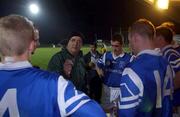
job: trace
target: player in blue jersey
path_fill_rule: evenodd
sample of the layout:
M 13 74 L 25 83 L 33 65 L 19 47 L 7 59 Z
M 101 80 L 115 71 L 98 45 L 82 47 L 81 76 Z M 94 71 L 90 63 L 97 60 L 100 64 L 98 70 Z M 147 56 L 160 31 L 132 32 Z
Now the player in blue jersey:
M 102 104 L 105 109 L 111 107 L 110 104 L 119 97 L 119 91 L 120 93 L 119 84 L 121 79 L 122 73 L 125 67 L 130 60 L 131 56 L 123 51 L 123 40 L 121 35 L 117 34 L 115 34 L 111 40 L 112 52 L 106 52 L 103 56 L 98 62 L 97 64 L 99 68 L 103 71 L 103 78 L 102 76 L 103 83 L 102 100 Z
M 164 57 L 168 60 L 175 73 L 174 84 L 174 90 L 175 88 L 174 97 L 174 106 L 180 106 L 180 100 L 179 102 L 180 94 L 180 50 L 179 52 L 177 48 L 174 48 L 173 44 L 172 46 L 173 36 L 173 32 L 170 28 L 163 26 L 158 26 L 156 29 L 156 39 L 155 41 L 156 47 L 160 48 Z M 180 114 L 179 115 L 180 117 Z
M 120 90 L 121 88 L 119 107 L 119 117 L 172 117 L 172 90 L 173 80 L 172 82 L 173 75 L 172 70 L 167 60 L 164 59 L 159 52 L 155 50 L 153 44 L 153 40 L 155 33 L 155 29 L 152 23 L 145 19 L 139 19 L 130 27 L 129 32 L 129 40 L 130 46 L 136 57 L 132 62 L 128 64 L 128 66 L 124 69 L 122 79 L 121 77 Z
M 180 88 L 180 52 L 174 48 L 172 44 L 171 44 L 173 40 L 173 33 L 171 29 L 167 27 L 163 26 L 158 26 L 156 29 L 156 39 L 155 41 L 156 47 L 160 48 L 164 57 L 168 60 L 171 65 L 173 69 L 176 74 L 176 78 L 174 79 L 175 81 L 177 77 L 177 81 L 174 82 L 175 86 L 175 90 L 176 88 Z M 176 84 L 177 83 L 179 84 Z
M 106 115 L 98 104 L 90 99 L 83 93 L 77 90 L 72 83 L 66 80 L 60 75 L 53 73 L 34 68 L 28 61 L 30 58 L 36 47 L 38 39 L 36 37 L 35 30 L 32 22 L 26 18 L 22 16 L 16 15 L 11 15 L 0 18 L 0 52 L 2 56 L 2 61 L 0 64 L 0 117 L 63 117 L 67 116 L 76 117 L 105 117 Z

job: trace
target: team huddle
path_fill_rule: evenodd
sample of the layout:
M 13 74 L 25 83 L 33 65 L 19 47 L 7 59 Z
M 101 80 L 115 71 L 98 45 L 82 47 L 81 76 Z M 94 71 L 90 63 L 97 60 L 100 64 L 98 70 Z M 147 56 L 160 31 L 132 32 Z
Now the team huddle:
M 111 117 L 167 117 L 180 116 L 180 103 L 179 99 L 180 95 L 180 46 L 173 43 L 173 37 L 175 33 L 169 25 L 163 24 L 155 28 L 155 27 L 148 19 L 140 19 L 134 22 L 129 28 L 128 37 L 131 53 L 127 53 L 123 51 L 123 37 L 119 34 L 115 34 L 111 40 L 111 45 L 112 51 L 106 51 L 101 55 L 96 50 L 97 45 L 93 42 L 90 52 L 84 56 L 81 51 L 82 43 L 84 37 L 81 33 L 73 32 L 68 38 L 67 42 L 60 52 L 56 53 L 51 59 L 48 65 L 48 71 L 43 70 L 33 67 L 30 61 L 31 57 L 39 43 L 39 37 L 38 30 L 30 20 L 25 17 L 18 15 L 10 15 L 0 18 L 0 53 L 1 57 L 0 68 L 0 117 L 64 117 L 68 116 L 77 117 L 106 117 L 109 112 Z

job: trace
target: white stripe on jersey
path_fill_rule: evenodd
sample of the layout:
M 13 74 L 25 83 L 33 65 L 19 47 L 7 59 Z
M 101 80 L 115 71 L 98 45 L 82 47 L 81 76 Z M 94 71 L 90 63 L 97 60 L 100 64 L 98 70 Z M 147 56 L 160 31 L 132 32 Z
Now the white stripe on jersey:
M 170 63 L 173 69 L 175 68 L 179 68 L 180 66 L 180 58 L 174 61 L 170 61 Z
M 131 94 L 132 95 L 134 96 L 129 97 L 121 98 L 122 103 L 123 102 L 137 100 L 139 97 L 139 95 L 134 95 L 130 90 L 124 82 L 123 84 Z
M 127 85 L 125 84 L 127 83 L 123 83 L 119 85 L 121 86 L 125 86 L 128 91 L 131 95 L 134 95 Z M 122 98 L 122 100 L 123 100 L 123 99 Z M 127 99 L 127 101 L 128 101 L 128 100 Z
M 176 64 L 178 65 L 171 65 L 173 69 L 176 69 L 180 67 L 180 63 Z
M 179 63 L 180 63 L 180 58 L 174 61 L 169 62 L 172 64 L 176 64 L 175 65 Z
M 68 107 L 75 102 L 85 96 L 87 95 L 83 94 L 79 94 L 81 95 L 76 95 L 73 97 L 67 100 L 66 105 L 66 109 Z
M 120 110 L 121 109 L 128 109 L 138 106 L 141 101 L 141 99 L 137 100 L 139 101 L 129 104 L 125 105 L 122 105 L 118 104 Z
M 166 74 L 164 81 L 163 91 L 164 93 L 163 92 L 163 97 L 166 96 L 170 95 L 172 100 L 172 95 L 174 90 L 173 87 L 173 79 L 175 76 L 173 69 L 172 70 L 171 66 L 168 65 L 167 67 Z M 169 89 L 166 89 L 167 84 L 168 86 L 168 81 L 170 78 L 170 84 L 171 82 L 170 87 Z
M 102 59 L 103 65 L 105 65 L 106 55 L 106 54 L 105 52 Z
M 63 78 L 63 76 L 60 76 L 58 80 L 58 104 L 60 109 L 60 113 L 62 117 L 71 115 L 73 113 L 84 104 L 88 102 L 89 101 L 90 101 L 89 97 L 88 99 L 85 99 L 81 100 L 82 97 L 87 97 L 84 93 L 80 94 L 76 93 L 78 91 L 75 88 L 71 90 L 74 90 L 75 94 L 75 95 L 66 101 L 65 100 L 65 91 L 68 85 L 68 81 Z M 77 101 L 80 100 L 79 104 L 76 105 L 73 109 L 68 112 L 66 112 L 66 109 L 70 106 L 75 102 Z
M 73 113 L 80 107 L 89 101 L 91 100 L 89 99 L 85 99 L 87 100 L 82 100 L 79 104 L 68 113 L 67 112 L 67 116 L 71 115 Z
M 179 52 L 173 49 L 169 49 L 164 52 L 164 56 L 168 56 L 167 55 L 170 51 L 172 53 L 173 52 L 176 56 L 180 56 L 180 53 L 177 53 Z
M 123 70 L 123 75 L 128 75 L 132 82 L 136 85 L 139 90 L 139 93 L 136 95 L 130 90 L 126 83 L 122 83 L 121 86 L 125 86 L 128 91 L 131 95 L 132 96 L 123 97 L 121 93 L 120 95 L 120 101 L 123 102 L 135 101 L 136 102 L 125 104 L 120 104 L 119 102 L 119 108 L 122 109 L 127 109 L 132 108 L 138 106 L 141 101 L 140 97 L 141 97 L 143 96 L 144 88 L 143 84 L 139 76 L 130 68 L 125 68 L 124 72 Z
M 171 56 L 173 56 L 180 57 L 180 54 L 179 56 L 175 53 L 170 53 L 170 54 L 167 59 L 169 60 L 167 61 L 171 61 Z M 165 55 L 164 55 L 165 57 L 167 56 Z
M 122 75 L 126 75 L 130 76 L 128 77 L 131 78 L 131 79 L 139 89 L 140 91 L 140 96 L 143 96 L 144 88 L 143 84 L 139 76 L 130 68 L 125 68 Z
M 58 79 L 58 91 L 57 89 L 58 93 L 57 91 L 58 97 L 57 99 L 60 111 L 61 117 L 67 116 L 66 112 L 65 108 L 66 110 L 66 105 L 64 97 L 65 90 L 68 84 L 68 83 L 61 75 Z

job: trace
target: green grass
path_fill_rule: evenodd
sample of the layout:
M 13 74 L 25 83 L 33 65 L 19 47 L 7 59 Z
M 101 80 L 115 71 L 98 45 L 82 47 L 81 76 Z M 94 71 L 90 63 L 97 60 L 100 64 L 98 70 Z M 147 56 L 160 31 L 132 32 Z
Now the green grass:
M 60 48 L 54 48 L 48 47 L 50 48 L 37 48 L 34 55 L 33 55 L 31 59 L 31 63 L 36 66 L 38 66 L 43 69 L 47 69 L 48 63 L 52 56 L 56 53 L 62 49 Z M 82 48 L 83 54 L 86 54 L 89 50 L 89 48 L 88 47 L 84 47 Z
M 31 59 L 31 63 L 36 66 L 38 66 L 43 69 L 47 69 L 47 66 L 49 61 L 54 54 L 60 50 L 59 48 L 37 48 L 34 55 L 33 55 Z
M 38 66 L 42 69 L 47 69 L 47 66 L 49 61 L 54 54 L 61 50 L 60 48 L 55 48 L 49 47 L 49 48 L 47 47 L 45 48 L 37 48 L 34 55 L 32 56 L 31 63 L 36 66 Z M 89 48 L 88 47 L 84 47 L 81 49 L 83 52 L 83 54 L 86 54 L 89 50 Z M 126 52 L 130 50 L 128 48 L 124 48 L 124 52 L 125 50 Z M 109 47 L 108 50 L 111 50 Z

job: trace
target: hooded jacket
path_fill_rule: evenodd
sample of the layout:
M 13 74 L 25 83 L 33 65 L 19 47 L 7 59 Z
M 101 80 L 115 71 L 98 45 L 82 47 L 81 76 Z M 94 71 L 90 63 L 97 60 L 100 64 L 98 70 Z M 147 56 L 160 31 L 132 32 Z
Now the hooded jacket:
M 77 89 L 81 91 L 86 92 L 86 83 L 85 74 L 86 76 L 85 63 L 83 58 L 83 54 L 81 50 L 77 56 L 74 56 L 71 54 L 69 52 L 66 48 L 62 48 L 62 50 L 54 55 L 51 59 L 48 65 L 48 69 L 49 71 L 53 71 L 61 74 L 67 79 L 73 82 L 73 83 L 76 87 Z M 72 70 L 70 76 L 70 77 L 65 76 L 63 69 L 63 65 L 66 59 L 71 59 L 73 61 L 73 65 Z

